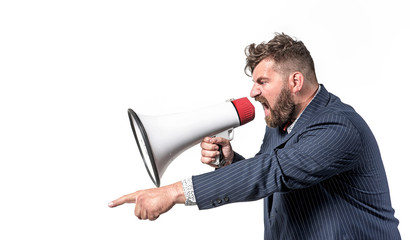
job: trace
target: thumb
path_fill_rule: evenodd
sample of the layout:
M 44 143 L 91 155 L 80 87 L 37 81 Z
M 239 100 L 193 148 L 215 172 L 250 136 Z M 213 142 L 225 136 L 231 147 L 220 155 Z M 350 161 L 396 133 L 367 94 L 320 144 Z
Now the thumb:
M 125 195 L 109 203 L 108 206 L 111 208 L 116 207 L 125 203 L 135 203 L 135 198 L 134 194 L 127 194 L 129 195 Z

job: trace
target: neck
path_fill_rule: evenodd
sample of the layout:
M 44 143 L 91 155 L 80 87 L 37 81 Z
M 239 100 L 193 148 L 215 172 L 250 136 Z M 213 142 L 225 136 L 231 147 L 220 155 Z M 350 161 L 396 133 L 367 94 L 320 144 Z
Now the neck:
M 301 113 L 302 113 L 312 100 L 316 94 L 319 88 L 319 85 L 315 85 L 307 91 L 306 92 L 305 94 L 301 93 L 302 96 L 298 99 L 301 99 L 296 104 L 295 108 L 295 113 L 293 117 L 292 116 L 292 121 L 293 121 L 299 117 Z

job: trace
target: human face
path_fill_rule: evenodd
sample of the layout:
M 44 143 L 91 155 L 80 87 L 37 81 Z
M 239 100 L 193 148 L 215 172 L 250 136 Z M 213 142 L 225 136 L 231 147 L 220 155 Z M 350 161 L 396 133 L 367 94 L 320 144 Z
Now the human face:
M 287 83 L 283 78 L 281 74 L 274 70 L 274 61 L 270 59 L 264 59 L 256 66 L 253 72 L 253 80 L 254 84 L 250 96 L 261 103 L 263 107 L 265 115 L 265 120 L 268 126 L 274 128 L 285 124 L 290 121 L 295 112 L 295 104 L 289 89 Z

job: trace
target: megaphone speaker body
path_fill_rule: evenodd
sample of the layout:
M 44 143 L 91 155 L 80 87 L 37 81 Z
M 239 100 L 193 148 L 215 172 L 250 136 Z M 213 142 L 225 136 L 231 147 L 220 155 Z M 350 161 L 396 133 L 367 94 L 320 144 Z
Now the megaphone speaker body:
M 155 116 L 149 116 L 135 113 L 132 109 L 127 110 L 136 141 L 148 172 L 152 180 L 158 188 L 160 185 L 160 179 L 171 162 L 184 151 L 199 143 L 204 137 L 213 135 L 244 124 L 254 119 L 254 108 L 247 98 L 242 98 L 237 100 L 229 101 L 209 107 L 183 112 L 171 114 Z

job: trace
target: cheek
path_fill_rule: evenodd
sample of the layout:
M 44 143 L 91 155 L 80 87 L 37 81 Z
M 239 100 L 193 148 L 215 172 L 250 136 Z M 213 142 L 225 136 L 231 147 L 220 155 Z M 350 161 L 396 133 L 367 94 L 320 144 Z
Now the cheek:
M 266 93 L 269 93 L 265 95 L 267 100 L 268 100 L 269 103 L 271 108 L 273 108 L 276 104 L 278 100 L 278 98 L 281 93 L 281 88 L 278 87 L 273 90 L 274 89 L 269 90 L 271 91 Z
M 265 95 L 265 97 L 268 102 L 270 107 L 273 108 L 276 103 L 276 98 L 272 95 Z
M 275 106 L 276 104 L 276 101 L 275 101 L 271 99 L 270 101 L 269 99 L 269 105 L 272 110 Z

